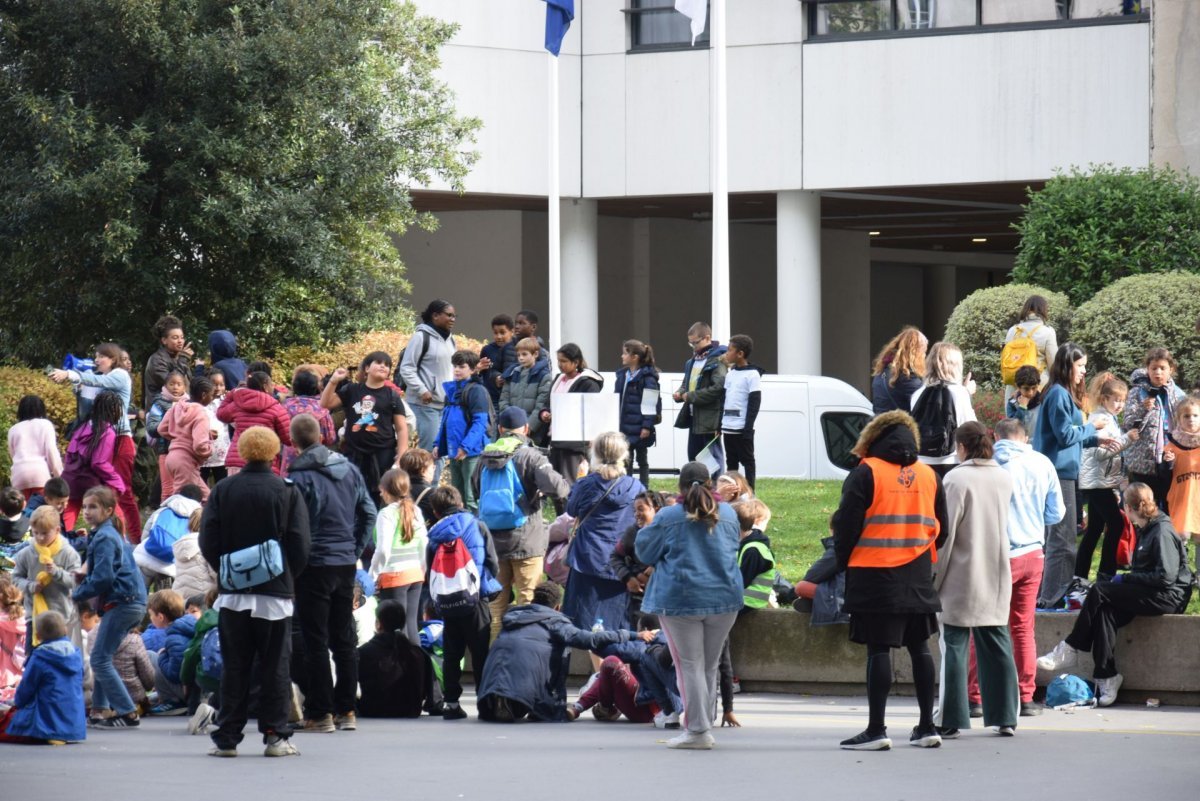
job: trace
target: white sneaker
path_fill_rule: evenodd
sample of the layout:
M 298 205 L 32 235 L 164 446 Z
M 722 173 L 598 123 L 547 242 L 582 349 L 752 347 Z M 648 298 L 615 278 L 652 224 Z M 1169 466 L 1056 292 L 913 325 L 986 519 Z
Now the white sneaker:
M 713 736 L 707 732 L 701 733 L 694 733 L 686 730 L 684 733 L 667 741 L 668 748 L 676 749 L 697 750 L 711 750 L 715 743 Z
M 580 698 L 599 680 L 599 673 L 597 672 L 590 675 L 586 682 L 580 687 L 578 694 Z
M 268 739 L 264 753 L 265 757 L 277 757 L 298 756 L 300 752 L 296 748 L 289 739 L 282 738 L 277 736 L 273 736 Z
M 1106 707 L 1112 705 L 1117 699 L 1118 692 L 1123 682 L 1123 677 L 1120 673 L 1109 678 L 1095 679 L 1097 687 L 1097 706 L 1102 707 Z
M 193 735 L 207 733 L 208 726 L 214 722 L 216 714 L 215 709 L 206 703 L 201 702 L 197 707 L 196 712 L 191 716 L 188 726 L 188 734 Z
M 1067 644 L 1065 640 L 1057 644 L 1051 652 L 1038 658 L 1037 663 L 1037 668 L 1048 671 L 1056 671 L 1062 668 L 1077 665 L 1079 658 L 1079 651 Z
M 667 714 L 661 711 L 654 716 L 654 726 L 658 729 L 680 729 L 680 714 L 678 711 Z

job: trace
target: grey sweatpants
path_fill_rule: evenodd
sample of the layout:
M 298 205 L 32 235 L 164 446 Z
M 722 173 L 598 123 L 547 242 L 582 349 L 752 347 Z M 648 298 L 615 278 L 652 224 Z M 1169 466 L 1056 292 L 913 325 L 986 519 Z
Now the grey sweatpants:
M 1077 550 L 1076 481 L 1069 479 L 1058 479 L 1065 510 L 1064 518 L 1058 523 L 1046 527 L 1046 540 L 1044 550 L 1044 564 L 1042 581 L 1037 602 L 1038 608 L 1055 608 L 1060 606 L 1074 575 Z
M 694 733 L 706 733 L 712 728 L 712 715 L 716 704 L 718 688 L 718 668 L 723 645 L 737 618 L 736 611 L 727 614 L 694 616 L 659 616 L 667 637 L 683 702 L 687 730 Z

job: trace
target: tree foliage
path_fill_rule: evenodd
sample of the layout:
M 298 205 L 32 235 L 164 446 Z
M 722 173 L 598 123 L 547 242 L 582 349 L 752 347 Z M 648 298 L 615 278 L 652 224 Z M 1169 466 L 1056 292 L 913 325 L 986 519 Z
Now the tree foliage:
M 1167 168 L 1119 169 L 1101 165 L 1086 173 L 1077 170 L 1052 178 L 1041 192 L 1032 193 L 1023 218 L 1015 227 L 1022 235 L 1013 276 L 1014 281 L 1039 284 L 1068 295 L 1077 306 L 1102 288 L 1125 276 L 1181 270 L 1200 272 L 1200 180 Z
M 435 78 L 439 50 L 455 27 L 418 14 L 412 4 L 398 0 L 174 0 L 160 4 L 134 0 L 0 0 L 0 265 L 9 313 L 0 322 L 0 350 L 6 357 L 37 361 L 112 338 L 139 349 L 152 345 L 148 328 L 161 313 L 174 312 L 191 328 L 232 327 L 248 345 L 269 350 L 300 342 L 336 342 L 359 330 L 408 324 L 403 295 L 408 290 L 392 237 L 415 223 L 432 229 L 434 220 L 413 210 L 408 187 L 440 179 L 458 188 L 475 156 L 468 149 L 478 122 L 457 116 L 449 90 Z
M 1120 280 L 1098 292 L 1092 299 L 1078 308 L 1074 318 L 1074 337 L 1089 353 L 1089 373 L 1107 369 L 1124 379 L 1136 368 L 1142 366 L 1146 352 L 1153 347 L 1167 347 L 1177 359 L 1185 388 L 1200 377 L 1200 336 L 1195 327 L 1200 315 L 1200 275 L 1177 272 L 1166 274 L 1133 276 Z
M 1054 328 L 1059 342 L 1065 342 L 1072 324 L 1072 309 L 1066 296 L 1041 287 L 1027 284 L 1009 284 L 975 291 L 962 300 L 955 308 L 947 322 L 945 340 L 959 346 L 963 353 L 964 370 L 972 372 L 975 379 L 985 389 L 997 390 L 1003 387 L 1000 372 L 1000 356 L 1008 328 L 1017 322 L 1024 302 L 1030 295 L 1041 295 L 1047 299 L 1049 306 L 1049 324 Z

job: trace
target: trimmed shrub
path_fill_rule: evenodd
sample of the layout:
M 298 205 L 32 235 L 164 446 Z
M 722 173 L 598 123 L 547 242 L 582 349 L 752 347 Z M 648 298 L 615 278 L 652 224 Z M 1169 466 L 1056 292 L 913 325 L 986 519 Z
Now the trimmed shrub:
M 1174 273 L 1132 276 L 1116 282 L 1079 307 L 1073 321 L 1075 341 L 1089 354 L 1089 374 L 1108 369 L 1124 379 L 1141 364 L 1148 348 L 1161 346 L 1169 349 L 1180 363 L 1181 387 L 1200 378 L 1200 338 L 1195 327 L 1200 314 L 1200 275 L 1175 271 Z
M 18 367 L 0 367 L 0 486 L 7 486 L 10 481 L 11 458 L 7 446 L 7 430 L 17 422 L 17 408 L 20 398 L 29 394 L 39 395 L 44 400 L 48 417 L 55 426 L 59 437 L 60 452 L 65 454 L 67 443 L 63 436 L 76 414 L 76 401 L 69 384 L 60 385 L 53 382 L 40 370 Z
M 334 345 L 326 349 L 318 349 L 306 346 L 287 348 L 280 351 L 272 362 L 274 380 L 278 383 L 290 386 L 293 370 L 300 364 L 316 364 L 325 366 L 331 371 L 339 366 L 358 364 L 364 356 L 374 351 L 387 352 L 394 360 L 411 337 L 411 333 L 396 331 L 370 331 L 349 342 Z M 479 352 L 484 342 L 455 332 L 454 338 L 459 348 Z
M 1130 275 L 1160 273 L 1178 270 L 1200 271 L 1200 179 L 1168 168 L 1149 167 L 1140 171 L 1104 165 L 1051 178 L 1042 191 L 1032 194 L 1021 221 L 1015 226 L 1022 236 L 1012 280 L 1039 284 L 1067 294 L 1078 305 L 1112 282 Z
M 1016 323 L 1025 300 L 1032 295 L 1042 295 L 1048 299 L 1050 319 L 1048 323 L 1055 329 L 1059 343 L 1066 341 L 1071 327 L 1072 310 L 1066 295 L 1028 284 L 1011 284 L 978 290 L 969 295 L 958 304 L 947 322 L 946 340 L 958 346 L 963 351 L 964 373 L 970 371 L 982 389 L 1002 389 L 1000 370 L 1000 355 L 1008 328 Z

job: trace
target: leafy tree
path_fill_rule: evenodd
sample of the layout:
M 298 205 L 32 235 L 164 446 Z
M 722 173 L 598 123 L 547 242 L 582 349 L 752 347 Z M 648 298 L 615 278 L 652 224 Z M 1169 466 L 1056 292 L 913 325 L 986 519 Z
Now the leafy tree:
M 476 154 L 467 149 L 479 122 L 457 116 L 450 91 L 434 77 L 439 51 L 455 27 L 418 14 L 411 3 L 395 0 L 178 0 L 154 4 L 139 0 L 0 0 L 0 257 L 7 313 L 0 321 L 0 354 L 38 361 L 109 338 L 142 349 L 152 346 L 149 327 L 162 312 L 176 313 L 190 328 L 231 327 L 248 345 L 269 351 L 296 342 L 333 342 L 370 327 L 395 327 L 404 317 L 405 280 L 392 237 L 415 223 L 432 229 L 435 220 L 412 209 L 408 188 L 438 178 L 458 188 Z
M 1200 179 L 1167 168 L 1121 169 L 1101 165 L 1086 173 L 1077 170 L 1052 178 L 1042 191 L 1031 194 L 1023 219 L 1015 226 L 1022 236 L 1012 280 L 1038 284 L 1068 295 L 1074 305 L 1084 302 L 1102 288 L 1125 276 L 1181 270 L 1200 272 Z
M 1181 381 L 1185 389 L 1200 378 L 1200 335 L 1195 327 L 1200 314 L 1200 274 L 1176 273 L 1134 276 L 1122 279 L 1103 289 L 1075 311 L 1073 335 L 1089 354 L 1089 374 L 1108 369 L 1125 380 L 1135 368 L 1142 367 L 1146 352 L 1153 347 L 1168 347 L 1179 363 Z

